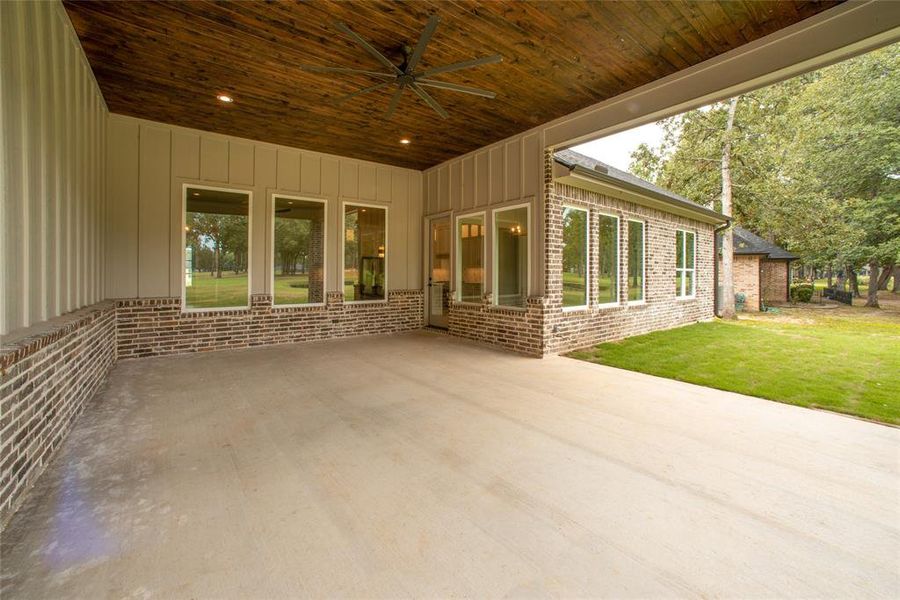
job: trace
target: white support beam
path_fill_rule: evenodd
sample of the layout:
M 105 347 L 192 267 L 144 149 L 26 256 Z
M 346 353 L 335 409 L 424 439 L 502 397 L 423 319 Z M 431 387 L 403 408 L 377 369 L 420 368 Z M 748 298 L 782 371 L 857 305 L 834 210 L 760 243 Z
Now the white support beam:
M 900 2 L 887 0 L 852 0 L 772 34 L 692 67 L 543 125 L 545 147 L 562 148 L 584 143 L 768 85 L 856 56 L 900 40 Z

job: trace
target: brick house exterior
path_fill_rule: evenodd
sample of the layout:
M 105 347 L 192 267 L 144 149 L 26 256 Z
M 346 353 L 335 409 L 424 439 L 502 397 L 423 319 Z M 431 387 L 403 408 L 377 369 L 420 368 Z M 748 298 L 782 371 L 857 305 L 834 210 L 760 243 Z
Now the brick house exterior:
M 714 249 L 715 227 L 726 222 L 725 217 L 631 175 L 572 151 L 547 151 L 544 164 L 544 295 L 529 298 L 524 309 L 514 309 L 493 305 L 489 296 L 479 306 L 451 301 L 449 309 L 449 333 L 534 356 L 563 352 L 599 343 L 713 318 L 715 289 Z M 585 307 L 574 310 L 563 309 L 563 209 L 568 206 L 588 210 L 588 301 Z M 615 305 L 599 304 L 596 286 L 599 254 L 598 239 L 600 213 L 618 217 L 618 300 Z M 628 303 L 625 276 L 628 270 L 628 226 L 630 220 L 643 221 L 645 228 L 645 296 L 642 302 Z M 690 298 L 677 298 L 675 292 L 675 260 L 676 230 L 690 231 L 696 235 L 695 265 L 696 291 Z
M 746 296 L 744 310 L 750 312 L 761 311 L 766 304 L 784 303 L 790 300 L 789 290 L 790 286 L 790 262 L 797 259 L 795 255 L 741 227 L 733 227 L 734 248 L 734 293 L 742 293 Z

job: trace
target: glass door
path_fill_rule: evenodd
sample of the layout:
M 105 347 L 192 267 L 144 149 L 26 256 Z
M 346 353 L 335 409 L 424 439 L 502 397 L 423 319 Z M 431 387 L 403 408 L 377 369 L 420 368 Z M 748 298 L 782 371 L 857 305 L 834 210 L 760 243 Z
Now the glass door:
M 430 220 L 429 243 L 429 254 L 428 305 L 428 324 L 433 327 L 448 328 L 447 314 L 449 294 L 451 259 L 451 230 L 449 217 L 440 217 Z

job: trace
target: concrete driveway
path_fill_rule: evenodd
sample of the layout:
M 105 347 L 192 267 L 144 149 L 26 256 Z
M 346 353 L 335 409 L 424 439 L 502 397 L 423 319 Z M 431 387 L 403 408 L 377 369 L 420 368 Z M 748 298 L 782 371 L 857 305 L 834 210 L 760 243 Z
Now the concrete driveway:
M 107 388 L 78 421 L 72 435 L 2 536 L 2 597 L 176 597 L 181 598 L 605 596 L 628 597 L 900 597 L 900 429 L 562 358 L 536 360 L 505 354 L 426 331 L 409 334 L 123 362 L 115 368 Z

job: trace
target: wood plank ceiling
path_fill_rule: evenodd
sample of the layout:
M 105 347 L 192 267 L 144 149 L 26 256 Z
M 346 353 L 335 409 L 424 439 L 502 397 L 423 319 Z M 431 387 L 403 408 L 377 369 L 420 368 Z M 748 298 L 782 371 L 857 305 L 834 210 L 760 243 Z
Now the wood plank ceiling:
M 838 2 L 741 0 L 657 2 L 516 1 L 420 0 L 399 3 L 390 0 L 283 2 L 141 2 L 64 0 L 111 112 L 264 141 L 421 169 L 501 139 L 686 68 L 820 12 Z M 392 92 L 387 88 L 337 105 L 334 99 L 378 81 L 363 76 L 305 72 L 298 64 L 337 65 L 383 71 L 376 60 L 332 26 L 340 20 L 399 64 L 402 44 L 414 46 L 430 14 L 438 14 L 442 20 L 420 64 L 426 68 L 499 53 L 504 62 L 435 77 L 445 81 L 495 90 L 495 100 L 428 88 L 451 115 L 445 121 L 411 92 L 406 92 L 394 117 L 383 118 Z M 215 100 L 221 92 L 235 97 L 230 105 Z M 408 146 L 398 143 L 403 136 L 413 140 Z

